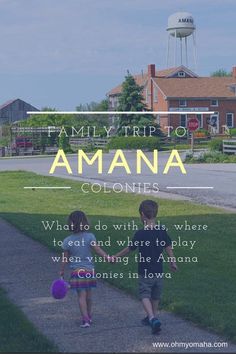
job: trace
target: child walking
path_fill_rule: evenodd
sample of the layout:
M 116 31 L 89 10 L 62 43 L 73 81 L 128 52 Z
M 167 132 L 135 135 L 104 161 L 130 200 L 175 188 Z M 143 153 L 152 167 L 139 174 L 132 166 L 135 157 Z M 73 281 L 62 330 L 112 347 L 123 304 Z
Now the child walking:
M 95 236 L 89 230 L 89 222 L 84 212 L 80 211 L 74 211 L 69 215 L 68 222 L 69 228 L 72 234 L 64 239 L 62 247 L 63 251 L 62 256 L 62 260 L 60 276 L 64 276 L 65 267 L 68 261 L 71 270 L 70 285 L 72 289 L 75 289 L 78 295 L 79 306 L 82 318 L 82 322 L 80 327 L 85 328 L 90 327 L 92 320 L 92 288 L 96 288 L 96 276 L 94 266 L 92 259 L 92 249 L 99 255 L 105 258 L 105 260 L 109 261 L 109 256 L 97 245 Z
M 135 251 L 138 247 L 139 253 L 138 273 L 139 277 L 139 296 L 141 300 L 147 316 L 142 320 L 142 324 L 151 326 L 153 334 L 160 332 L 161 323 L 158 317 L 158 307 L 162 291 L 162 277 L 156 277 L 163 272 L 162 262 L 163 260 L 161 256 L 163 251 L 165 250 L 169 257 L 174 257 L 172 249 L 172 243 L 166 231 L 156 224 L 156 218 L 158 210 L 158 206 L 156 202 L 152 200 L 145 200 L 140 204 L 139 211 L 141 220 L 144 225 L 144 228 L 136 232 L 133 238 L 131 246 L 125 248 L 113 257 L 121 257 L 126 255 L 131 251 Z M 170 265 L 172 271 L 176 271 L 177 267 L 175 262 L 171 262 Z

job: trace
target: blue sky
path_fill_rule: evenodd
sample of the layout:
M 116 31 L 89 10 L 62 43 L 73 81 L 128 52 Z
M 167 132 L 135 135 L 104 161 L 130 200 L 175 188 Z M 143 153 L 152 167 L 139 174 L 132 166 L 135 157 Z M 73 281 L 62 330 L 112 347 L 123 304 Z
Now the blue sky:
M 1 81 L 0 102 L 13 98 L 21 98 L 38 107 L 49 106 L 64 110 L 73 110 L 78 104 L 93 101 L 97 101 L 105 97 L 107 91 L 122 81 L 127 69 L 132 73 L 138 73 L 146 69 L 148 63 L 155 63 L 158 68 L 162 69 L 166 67 L 166 48 L 167 36 L 166 29 L 168 16 L 177 11 L 187 11 L 193 14 L 197 27 L 197 40 L 198 74 L 207 75 L 220 67 L 230 71 L 232 66 L 236 64 L 236 28 L 235 24 L 236 0 L 98 0 L 0 0 L 0 73 Z

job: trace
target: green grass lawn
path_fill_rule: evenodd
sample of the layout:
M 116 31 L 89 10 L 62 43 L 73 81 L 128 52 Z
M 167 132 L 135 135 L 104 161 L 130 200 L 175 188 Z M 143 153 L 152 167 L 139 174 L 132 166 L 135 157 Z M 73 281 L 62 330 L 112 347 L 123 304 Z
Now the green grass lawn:
M 33 326 L 22 313 L 19 309 L 8 300 L 4 291 L 0 289 L 0 352 L 56 352 L 59 350 L 36 330 Z
M 159 216 L 162 223 L 168 226 L 170 236 L 176 241 L 180 235 L 183 240 L 189 240 L 198 241 L 192 251 L 186 247 L 176 247 L 174 251 L 176 256 L 198 256 L 198 263 L 179 263 L 179 272 L 174 274 L 171 279 L 166 279 L 162 303 L 162 307 L 172 311 L 202 326 L 209 328 L 236 341 L 236 304 L 234 300 L 236 291 L 235 269 L 236 265 L 235 251 L 236 243 L 235 233 L 236 227 L 236 221 L 235 214 L 224 212 L 218 209 L 201 205 L 192 204 L 188 202 L 164 200 L 159 200 L 160 209 Z M 69 213 L 74 210 L 81 209 L 89 215 L 92 226 L 100 219 L 102 223 L 108 225 L 108 231 L 95 231 L 98 240 L 106 240 L 110 235 L 112 247 L 107 250 L 111 255 L 120 249 L 115 243 L 116 240 L 127 239 L 127 235 L 132 237 L 133 231 L 114 231 L 112 225 L 133 220 L 139 224 L 138 211 L 139 203 L 147 197 L 131 194 L 103 194 L 83 194 L 80 190 L 80 183 L 52 177 L 43 177 L 32 173 L 20 172 L 2 172 L 0 176 L 0 213 L 2 217 L 9 221 L 29 236 L 54 250 L 53 239 L 62 240 L 68 233 L 64 231 L 45 231 L 40 220 L 57 220 L 65 225 Z M 112 271 L 117 272 L 122 272 L 126 275 L 129 271 L 136 272 L 137 265 L 134 261 L 134 254 L 131 254 L 128 266 L 117 264 L 113 265 L 98 263 L 96 267 L 98 272 Z M 124 279 L 109 279 L 114 285 L 136 295 L 136 279 L 128 279 L 125 275 Z M 208 231 L 176 231 L 173 225 L 183 223 L 185 219 L 192 224 L 208 224 Z M 24 190 L 22 186 L 31 186 L 29 185 L 46 186 L 72 185 L 72 190 Z M 168 272 L 168 264 L 164 269 Z
M 177 144 L 172 143 L 166 144 L 161 146 L 161 151 L 168 151 L 173 149 L 182 150 L 191 150 L 191 143 L 175 143 Z M 196 144 L 198 143 L 194 144 L 194 148 L 197 149 L 203 149 L 208 148 L 208 143 Z

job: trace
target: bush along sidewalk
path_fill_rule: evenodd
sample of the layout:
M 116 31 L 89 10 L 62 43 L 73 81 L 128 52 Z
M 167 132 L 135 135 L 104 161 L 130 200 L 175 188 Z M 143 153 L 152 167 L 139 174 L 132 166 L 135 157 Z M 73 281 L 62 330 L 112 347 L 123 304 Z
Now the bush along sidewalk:
M 224 154 L 218 151 L 207 151 L 209 152 L 204 152 L 199 154 L 196 156 L 195 156 L 191 153 L 187 154 L 185 159 L 185 163 L 236 163 L 236 155 Z
M 211 151 L 215 151 L 222 152 L 223 150 L 223 139 L 217 138 L 212 139 L 209 143 L 209 147 Z
M 126 136 L 128 137 L 121 136 L 119 137 L 115 137 L 110 140 L 108 144 L 108 149 L 131 149 L 129 150 L 136 149 L 141 149 L 149 151 L 152 151 L 156 149 L 160 150 L 160 138 L 156 137 L 145 137 L 147 138 L 140 137 Z

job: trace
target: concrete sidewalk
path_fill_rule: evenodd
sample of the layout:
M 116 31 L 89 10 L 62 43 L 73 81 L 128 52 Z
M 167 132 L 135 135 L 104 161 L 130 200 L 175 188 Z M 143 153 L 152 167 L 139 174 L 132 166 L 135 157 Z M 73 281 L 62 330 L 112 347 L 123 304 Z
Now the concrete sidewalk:
M 0 284 L 8 293 L 9 298 L 20 307 L 32 323 L 46 336 L 52 341 L 56 343 L 62 352 L 77 352 L 81 353 L 94 352 L 118 353 L 127 352 L 197 352 L 236 352 L 236 345 L 228 343 L 228 348 L 212 349 L 202 348 L 198 349 L 194 348 L 185 350 L 180 347 L 161 349 L 153 348 L 153 342 L 165 343 L 182 342 L 227 342 L 218 336 L 208 332 L 172 314 L 165 312 L 161 312 L 160 317 L 162 324 L 162 332 L 156 336 L 151 335 L 150 329 L 141 325 L 140 320 L 144 315 L 139 302 L 125 293 L 110 286 L 103 282 L 99 281 L 98 288 L 94 290 L 94 324 L 88 329 L 79 328 L 80 318 L 77 303 L 76 295 L 70 291 L 66 298 L 60 301 L 52 299 L 49 289 L 52 281 L 58 276 L 58 265 L 51 262 L 51 253 L 46 247 L 24 235 L 0 218 L 0 237 L 1 241 L 0 254 L 1 263 Z

